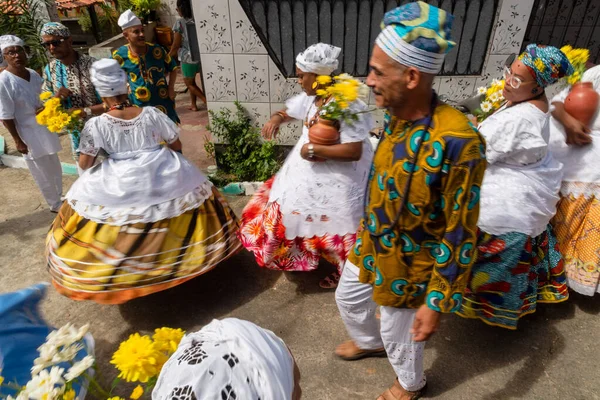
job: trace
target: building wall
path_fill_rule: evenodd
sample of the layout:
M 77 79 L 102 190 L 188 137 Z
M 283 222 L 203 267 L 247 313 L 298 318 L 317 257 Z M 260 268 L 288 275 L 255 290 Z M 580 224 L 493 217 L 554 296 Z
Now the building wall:
M 234 101 L 239 101 L 248 111 L 258 126 L 264 124 L 274 112 L 283 108 L 285 100 L 300 91 L 294 79 L 285 79 L 272 61 L 243 10 L 238 0 L 192 0 L 201 56 L 203 79 L 209 110 L 218 110 L 222 108 L 234 109 Z M 498 8 L 494 30 L 491 37 L 483 73 L 478 76 L 464 76 L 442 77 L 436 79 L 435 88 L 439 95 L 451 101 L 459 101 L 474 94 L 477 87 L 487 84 L 490 80 L 501 76 L 504 62 L 509 55 L 520 51 L 529 19 L 533 6 L 534 0 L 502 0 Z M 278 137 L 279 144 L 293 145 L 301 133 L 301 123 L 297 122 L 283 127 Z M 377 125 L 381 125 L 383 118 L 383 111 L 377 109 L 374 114 Z M 369 97 L 369 104 L 373 104 L 373 99 Z

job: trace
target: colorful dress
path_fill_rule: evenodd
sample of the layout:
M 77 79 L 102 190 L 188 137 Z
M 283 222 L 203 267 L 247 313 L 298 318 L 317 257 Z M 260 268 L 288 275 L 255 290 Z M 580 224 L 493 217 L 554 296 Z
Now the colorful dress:
M 596 116 L 590 127 L 591 131 L 592 143 L 585 146 L 567 146 L 563 126 L 555 118 L 551 119 L 551 137 L 550 146 L 557 159 L 564 164 L 564 175 L 560 192 L 561 196 L 556 215 L 552 221 L 559 243 L 559 248 L 564 257 L 568 286 L 579 293 L 590 296 L 600 291 L 600 169 L 598 165 L 600 158 L 600 117 Z M 600 93 L 600 65 L 585 72 L 582 81 L 593 82 L 595 90 Z M 552 101 L 564 102 L 570 90 L 566 89 Z
M 86 171 L 72 186 L 47 237 L 47 254 L 48 268 L 55 286 L 60 293 L 76 300 L 93 300 L 99 303 L 117 304 L 175 286 L 206 272 L 241 248 L 236 235 L 238 224 L 233 212 L 217 190 L 195 166 L 180 154 L 160 145 L 164 141 L 170 144 L 178 138 L 179 128 L 162 113 L 153 107 L 145 107 L 138 117 L 130 120 L 118 119 L 107 114 L 91 119 L 83 129 L 80 147 L 81 153 L 96 156 L 101 148 L 108 153 L 108 159 Z
M 167 79 L 168 74 L 177 68 L 176 62 L 163 47 L 157 44 L 147 43 L 147 49 L 145 54 L 140 57 L 132 53 L 128 45 L 123 46 L 113 52 L 112 58 L 118 61 L 122 68 L 127 73 L 130 92 L 129 98 L 132 104 L 142 107 L 149 106 L 153 106 L 168 115 L 169 118 L 176 123 L 180 122 L 179 118 L 175 110 L 175 103 L 169 96 L 169 87 Z
M 479 256 L 472 270 L 472 275 L 465 293 L 465 300 L 459 315 L 469 318 L 479 318 L 485 323 L 515 330 L 520 317 L 535 312 L 537 303 L 561 302 L 568 298 L 564 266 L 555 237 L 549 223 L 555 213 L 562 174 L 562 165 L 554 159 L 548 149 L 549 136 L 548 115 L 529 102 L 524 102 L 509 108 L 502 109 L 486 119 L 479 128 L 487 143 L 486 155 L 489 164 L 481 187 L 481 211 L 478 224 L 480 230 L 478 244 Z
M 67 109 L 76 108 L 84 108 L 93 106 L 102 103 L 101 99 L 98 95 L 91 81 L 90 74 L 90 68 L 95 59 L 86 55 L 77 54 L 77 60 L 72 64 L 67 66 L 57 59 L 51 61 L 44 69 L 43 77 L 44 81 L 42 92 L 51 92 L 54 96 L 60 88 L 66 88 L 70 90 L 72 94 L 69 98 L 63 100 L 64 105 Z M 79 143 L 80 131 L 69 131 L 74 158 L 77 160 Z
M 485 169 L 485 145 L 479 133 L 460 112 L 445 104 L 438 104 L 432 117 L 412 122 L 387 117 L 384 132 L 375 156 L 367 189 L 367 200 L 355 247 L 350 253 L 349 261 L 360 268 L 359 281 L 373 285 L 373 299 L 378 305 L 401 308 L 417 308 L 426 303 L 432 309 L 442 312 L 454 312 L 460 307 L 463 293 L 476 252 L 476 224 L 479 212 L 479 190 Z
M 301 136 L 279 172 L 265 184 L 243 210 L 239 235 L 245 248 L 253 252 L 259 265 L 267 268 L 291 271 L 308 271 L 316 269 L 321 256 L 336 266 L 340 272 L 355 241 L 355 233 L 361 217 L 364 198 L 364 189 L 367 181 L 373 150 L 369 140 L 369 132 L 372 127 L 372 120 L 369 114 L 360 114 L 359 120 L 350 126 L 342 122 L 340 131 L 341 143 L 362 142 L 362 155 L 360 161 L 348 162 L 335 161 L 313 162 L 301 158 L 301 149 L 308 141 L 308 122 L 319 111 L 314 103 L 315 97 L 303 93 L 287 101 L 287 114 L 291 117 L 305 122 Z M 358 101 L 350 106 L 356 111 L 367 110 L 364 103 Z

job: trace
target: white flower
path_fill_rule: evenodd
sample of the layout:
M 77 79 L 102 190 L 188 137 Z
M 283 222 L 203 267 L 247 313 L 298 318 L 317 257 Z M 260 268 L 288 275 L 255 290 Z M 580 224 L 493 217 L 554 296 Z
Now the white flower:
M 69 382 L 73 380 L 78 377 L 94 365 L 95 360 L 93 356 L 88 355 L 78 362 L 73 365 L 68 371 L 65 375 L 66 382 Z
M 501 84 L 501 81 L 498 79 L 493 79 L 492 84 L 494 86 Z
M 34 365 L 45 364 L 52 360 L 52 358 L 56 355 L 58 351 L 57 347 L 52 343 L 45 343 L 38 348 L 40 356 L 34 360 Z
M 487 88 L 485 87 L 479 87 L 477 90 L 478 95 L 481 95 L 486 94 L 487 90 Z
M 40 399 L 49 400 L 55 399 L 64 392 L 64 386 L 65 382 L 62 376 L 64 369 L 54 366 L 50 371 L 46 370 L 42 370 L 38 375 L 33 376 L 31 380 L 27 384 L 25 389 L 29 398 L 36 400 Z
M 336 77 L 337 82 L 338 81 L 341 81 L 350 80 L 354 78 L 349 74 L 347 73 L 343 73 Z
M 51 344 L 57 347 L 62 346 L 68 346 L 76 342 L 80 341 L 89 329 L 89 324 L 87 324 L 78 329 L 71 324 L 72 323 L 68 323 L 59 329 L 52 332 L 48 335 L 46 343 Z
M 490 95 L 488 100 L 494 103 L 499 100 L 499 93 L 497 92 L 495 92 Z
M 370 90 L 370 88 L 366 85 L 365 84 L 361 84 L 359 87 L 358 91 L 359 95 L 359 98 L 364 100 L 368 98 Z
M 6 400 L 29 400 L 29 396 L 26 390 L 21 390 L 23 391 L 20 391 L 16 398 L 16 399 L 9 395 L 6 398 Z
M 492 110 L 492 104 L 490 102 L 486 101 L 481 103 L 481 110 L 486 113 Z
M 72 361 L 75 357 L 84 347 L 81 343 L 77 343 L 67 347 L 63 347 L 60 352 L 55 355 L 52 360 L 52 364 L 56 364 L 67 361 Z

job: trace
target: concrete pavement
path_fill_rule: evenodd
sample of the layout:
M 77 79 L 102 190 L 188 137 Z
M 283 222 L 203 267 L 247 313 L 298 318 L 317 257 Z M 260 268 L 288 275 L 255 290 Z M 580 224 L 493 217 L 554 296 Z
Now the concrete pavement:
M 272 330 L 283 338 L 294 353 L 301 370 L 304 400 L 375 399 L 395 378 L 385 358 L 350 362 L 338 361 L 331 352 L 346 335 L 335 304 L 333 292 L 320 289 L 317 282 L 329 271 L 321 270 L 310 273 L 281 273 L 258 268 L 250 254 L 244 251 L 208 273 L 175 288 L 118 306 L 99 305 L 91 302 L 75 302 L 59 295 L 51 287 L 43 306 L 43 314 L 52 325 L 59 326 L 69 321 L 79 325 L 91 323 L 105 382 L 110 382 L 117 372 L 108 362 L 121 341 L 135 331 L 148 332 L 160 326 L 180 327 L 189 331 L 197 330 L 212 319 L 230 316 L 246 319 Z M 427 398 L 444 399 L 600 399 L 600 318 L 600 298 L 573 297 L 567 302 L 556 305 L 540 305 L 538 311 L 520 322 L 518 331 L 513 332 L 452 316 L 445 316 L 440 330 L 427 345 L 425 363 L 430 389 Z M 44 258 L 44 239 L 54 215 L 49 212 L 28 171 L 0 167 L 0 205 L 0 291 L 5 292 L 16 290 L 41 281 L 49 281 Z M 238 216 L 247 198 L 229 198 Z M 65 177 L 65 193 L 74 178 Z

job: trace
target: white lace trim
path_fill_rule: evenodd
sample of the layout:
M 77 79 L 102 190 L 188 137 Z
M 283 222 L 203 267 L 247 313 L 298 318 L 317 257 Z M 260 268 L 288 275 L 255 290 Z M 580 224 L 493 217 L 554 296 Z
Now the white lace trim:
M 187 211 L 198 207 L 204 203 L 204 201 L 212 196 L 212 182 L 206 181 L 192 191 L 180 197 L 158 204 L 146 206 L 124 208 L 118 207 L 110 207 L 82 202 L 75 199 L 67 199 L 70 206 L 80 215 L 97 223 L 107 224 L 120 226 L 138 223 L 148 223 L 176 217 Z
M 564 181 L 561 186 L 561 190 L 560 191 L 562 195 L 572 195 L 576 197 L 584 196 L 587 199 L 596 198 L 600 199 L 600 183 L 588 182 L 568 182 Z

